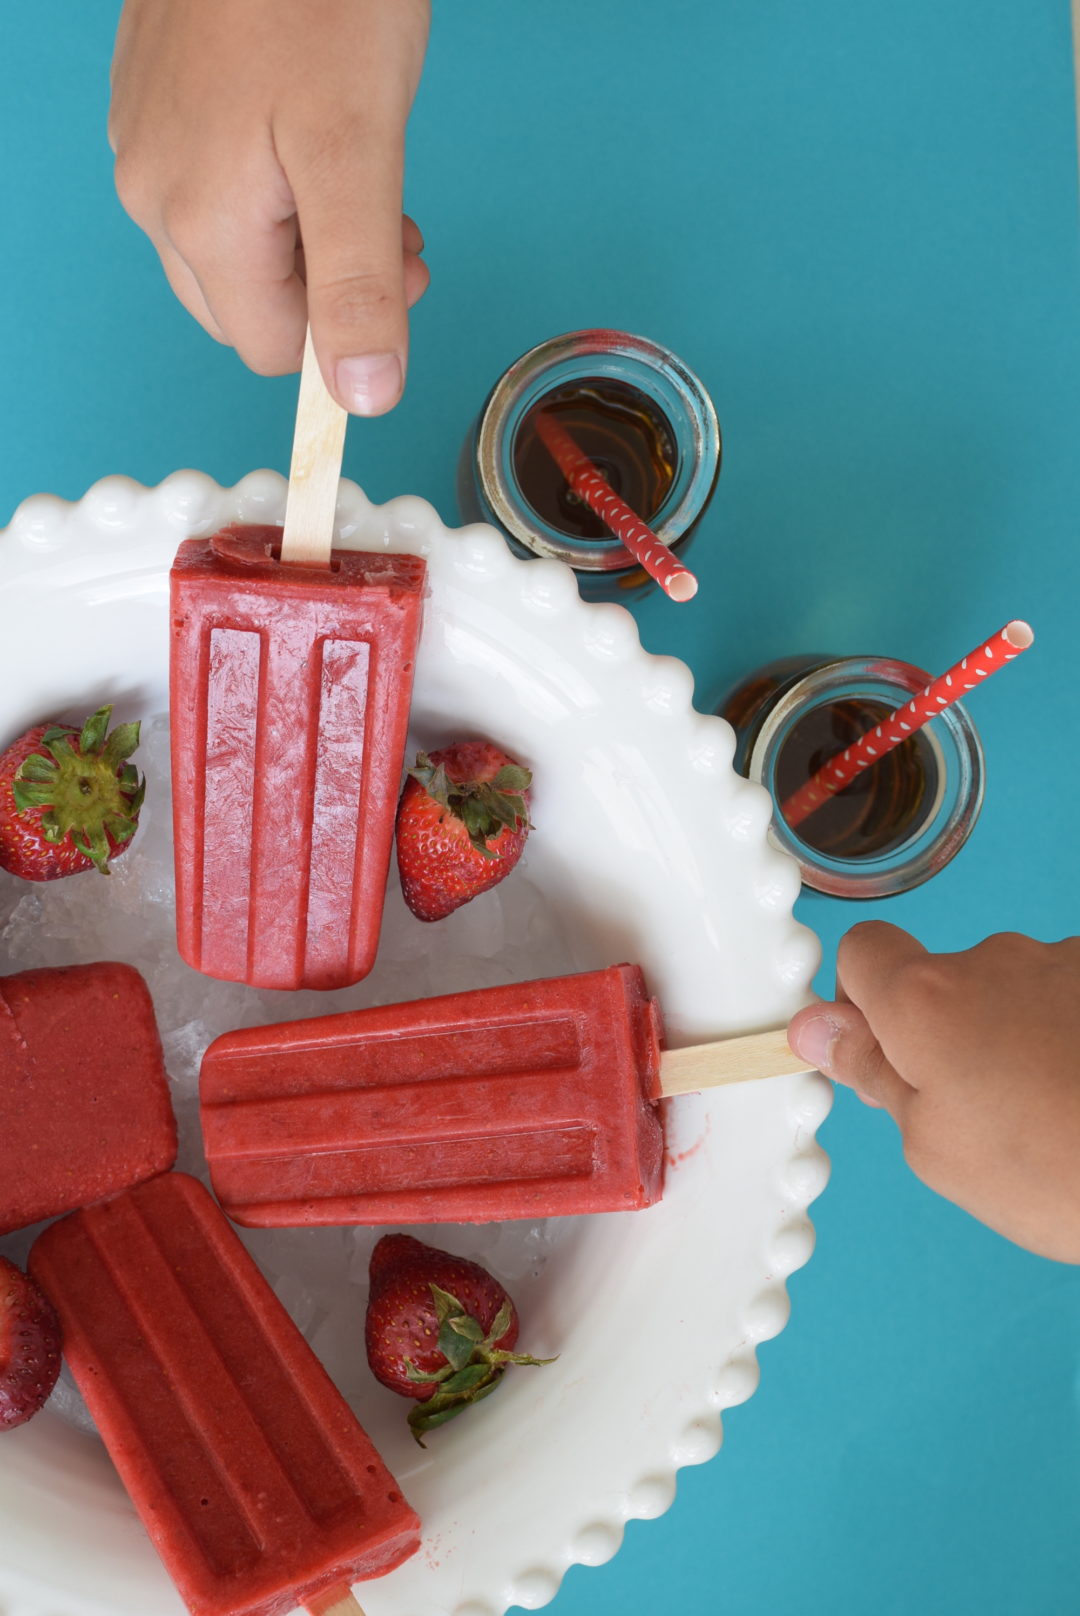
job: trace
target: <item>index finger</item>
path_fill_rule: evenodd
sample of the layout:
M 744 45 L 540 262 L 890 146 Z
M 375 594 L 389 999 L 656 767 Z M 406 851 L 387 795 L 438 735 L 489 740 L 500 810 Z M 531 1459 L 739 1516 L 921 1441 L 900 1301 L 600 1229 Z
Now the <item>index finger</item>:
M 841 940 L 837 952 L 837 999 L 854 1005 L 880 1048 L 884 1060 L 897 1072 L 909 1088 L 918 1091 L 927 1072 L 933 1071 L 937 1035 L 924 1003 L 925 976 L 920 973 L 920 963 L 932 959 L 927 949 L 906 931 L 887 922 L 871 921 L 854 926 Z
M 296 202 L 305 255 L 309 323 L 325 381 L 342 405 L 357 414 L 378 415 L 395 405 L 403 387 L 408 355 L 408 323 L 402 235 L 403 122 L 390 118 L 384 122 L 347 126 L 326 149 L 292 136 L 296 144 L 283 153 Z
M 837 953 L 837 997 L 857 1006 L 869 1022 L 881 1031 L 877 1024 L 884 1018 L 890 1020 L 890 1007 L 894 1001 L 894 985 L 901 970 L 917 959 L 927 957 L 928 951 L 919 941 L 902 929 L 887 922 L 867 921 L 852 927 L 839 942 Z

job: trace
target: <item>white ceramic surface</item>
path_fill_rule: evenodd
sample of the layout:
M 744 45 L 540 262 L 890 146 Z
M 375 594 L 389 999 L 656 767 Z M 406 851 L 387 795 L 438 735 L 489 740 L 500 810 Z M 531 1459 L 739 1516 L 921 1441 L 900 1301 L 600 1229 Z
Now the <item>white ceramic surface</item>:
M 673 1501 L 677 1469 L 712 1458 L 721 1443 L 721 1411 L 748 1398 L 757 1385 L 756 1345 L 781 1331 L 789 1314 L 784 1278 L 808 1260 L 814 1237 L 805 1209 L 826 1183 L 829 1163 L 813 1139 L 831 1095 L 825 1080 L 805 1075 L 674 1102 L 670 1108 L 668 1193 L 650 1212 L 572 1220 L 523 1302 L 529 1350 L 561 1355 L 549 1369 L 516 1373 L 491 1400 L 415 1449 L 400 1417 L 405 1406 L 369 1381 L 352 1399 L 424 1521 L 424 1549 L 412 1562 L 361 1590 L 367 1616 L 497 1616 L 512 1604 L 534 1609 L 552 1599 L 569 1564 L 602 1564 L 618 1550 L 627 1518 L 659 1516 Z M 460 733 L 489 734 L 532 764 L 537 780 L 527 873 L 559 924 L 569 971 L 636 959 L 662 1001 L 672 1044 L 780 1023 L 805 1000 L 819 953 L 815 937 L 791 919 L 798 869 L 767 844 L 768 797 L 731 771 L 732 735 L 723 721 L 694 712 L 692 676 L 680 661 L 643 652 L 633 620 L 620 606 L 583 604 L 570 571 L 551 561 L 517 562 L 490 528 L 445 529 L 427 504 L 407 497 L 377 508 L 346 483 L 339 504 L 341 543 L 424 553 L 431 577 L 414 697 L 414 739 L 430 746 Z M 125 715 L 167 706 L 166 568 L 180 539 L 232 520 L 280 521 L 285 482 L 263 471 L 224 491 L 199 473 L 179 472 L 154 489 L 109 477 L 74 505 L 46 495 L 27 499 L 0 538 L 0 743 L 43 716 L 72 715 L 113 699 Z M 181 1608 L 98 1442 L 49 1411 L 0 1441 L 0 1616 L 173 1616 Z M 459 960 L 445 986 L 461 987 Z M 0 972 L 19 966 L 0 951 Z

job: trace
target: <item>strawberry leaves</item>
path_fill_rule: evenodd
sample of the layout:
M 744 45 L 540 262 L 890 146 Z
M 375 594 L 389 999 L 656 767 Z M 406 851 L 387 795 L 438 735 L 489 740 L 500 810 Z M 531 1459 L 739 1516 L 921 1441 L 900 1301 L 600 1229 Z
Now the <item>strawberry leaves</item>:
M 490 780 L 457 781 L 451 777 L 444 761 L 436 762 L 424 752 L 417 755 L 416 765 L 408 771 L 434 801 L 464 824 L 472 847 L 485 858 L 498 857 L 487 845 L 504 829 L 531 828 L 525 794 L 532 782 L 531 771 L 515 763 L 504 764 Z
M 514 1316 L 511 1301 L 505 1300 L 486 1334 L 478 1320 L 469 1314 L 456 1297 L 433 1282 L 429 1283 L 438 1327 L 438 1349 L 446 1364 L 437 1371 L 422 1371 L 407 1359 L 404 1370 L 411 1383 L 435 1387 L 433 1393 L 411 1411 L 408 1423 L 418 1444 L 424 1447 L 423 1434 L 459 1415 L 466 1407 L 494 1392 L 507 1364 L 539 1366 L 555 1361 L 499 1349 L 495 1344 L 506 1336 Z
M 422 921 L 437 921 L 505 879 L 518 864 L 530 832 L 529 805 L 533 776 L 529 770 L 489 741 L 457 741 L 430 754 L 420 752 L 405 781 L 396 816 L 396 854 L 403 895 L 412 913 Z
M 145 782 L 129 759 L 139 744 L 140 723 L 123 723 L 110 732 L 111 704 L 92 713 L 80 730 L 64 725 L 50 725 L 40 733 L 39 750 L 22 759 L 11 778 L 11 793 L 16 813 L 33 815 L 42 840 L 53 847 L 70 846 L 103 873 L 108 875 L 110 855 L 134 835 L 145 794 Z

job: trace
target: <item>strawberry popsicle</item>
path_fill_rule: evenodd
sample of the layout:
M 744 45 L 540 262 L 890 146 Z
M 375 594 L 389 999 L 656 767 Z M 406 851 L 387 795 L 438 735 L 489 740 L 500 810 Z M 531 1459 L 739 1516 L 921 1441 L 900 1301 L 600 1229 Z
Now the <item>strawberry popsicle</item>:
M 333 550 L 326 566 L 282 562 L 280 528 L 238 526 L 181 545 L 172 570 L 171 708 L 178 945 L 185 961 L 210 976 L 281 989 L 340 987 L 358 981 L 372 968 L 377 947 L 405 744 L 426 563 L 416 556 Z
M 29 1268 L 60 1314 L 67 1360 L 143 1524 L 193 1616 L 282 1616 L 296 1607 L 353 1609 L 348 1585 L 388 1571 L 417 1550 L 419 1523 L 378 1454 L 209 1194 L 196 1180 L 171 1173 L 49 1227 L 33 1246 Z
M 660 1019 L 637 966 L 622 967 L 227 1033 L 209 1047 L 200 1073 L 204 1141 L 216 1192 L 231 1217 L 245 1225 L 370 1224 L 497 1220 L 648 1206 L 661 1193 L 663 1137 L 658 1108 Z
M 136 970 L 118 962 L 30 970 L 0 978 L 0 1235 L 107 1197 L 169 1169 L 176 1158 L 177 1136 L 152 1002 L 146 984 Z

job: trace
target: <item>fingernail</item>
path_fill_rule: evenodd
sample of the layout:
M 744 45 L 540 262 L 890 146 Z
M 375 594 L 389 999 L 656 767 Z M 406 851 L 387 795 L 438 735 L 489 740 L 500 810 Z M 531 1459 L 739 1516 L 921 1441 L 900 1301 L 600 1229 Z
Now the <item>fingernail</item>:
M 827 1071 L 830 1065 L 833 1048 L 840 1032 L 840 1027 L 836 1022 L 824 1016 L 819 1015 L 810 1018 L 800 1024 L 792 1044 L 793 1049 L 801 1058 L 821 1071 Z
M 404 375 L 401 361 L 396 354 L 374 354 L 341 359 L 336 366 L 335 378 L 339 396 L 351 412 L 363 416 L 375 416 L 385 413 L 397 403 L 403 389 Z

